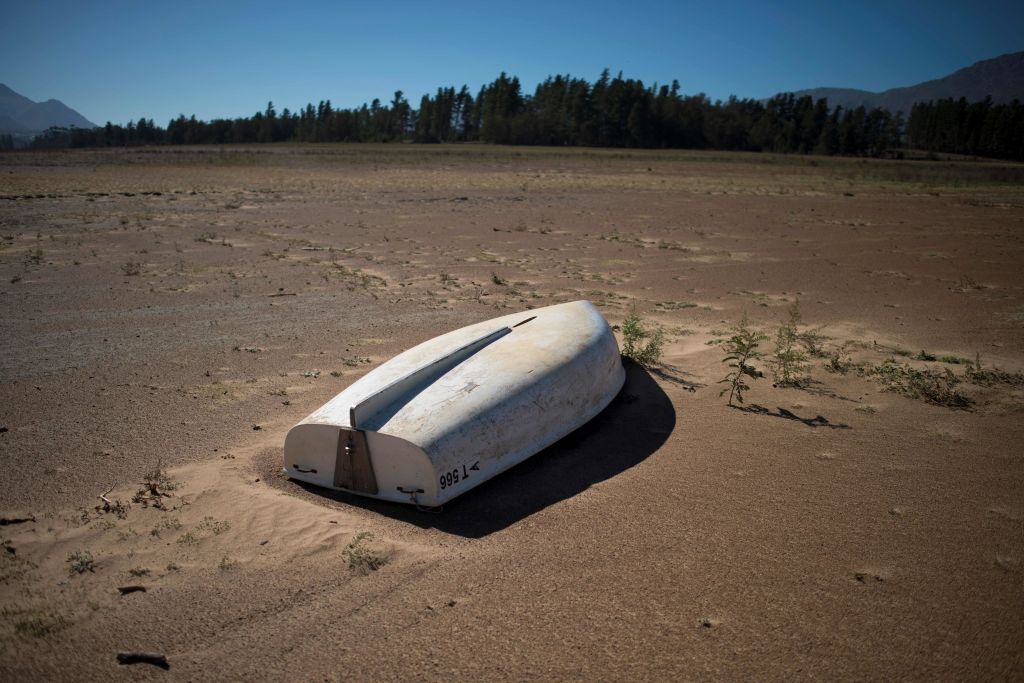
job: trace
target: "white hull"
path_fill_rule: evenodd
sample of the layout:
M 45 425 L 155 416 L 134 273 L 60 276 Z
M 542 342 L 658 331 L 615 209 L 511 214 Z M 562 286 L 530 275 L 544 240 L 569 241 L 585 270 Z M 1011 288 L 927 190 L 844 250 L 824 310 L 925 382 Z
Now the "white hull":
M 578 301 L 505 316 L 450 332 L 407 350 L 365 375 L 289 431 L 284 446 L 285 470 L 290 477 L 313 484 L 393 501 L 437 507 L 545 448 L 590 420 L 613 399 L 626 378 L 614 336 L 600 313 L 587 301 Z

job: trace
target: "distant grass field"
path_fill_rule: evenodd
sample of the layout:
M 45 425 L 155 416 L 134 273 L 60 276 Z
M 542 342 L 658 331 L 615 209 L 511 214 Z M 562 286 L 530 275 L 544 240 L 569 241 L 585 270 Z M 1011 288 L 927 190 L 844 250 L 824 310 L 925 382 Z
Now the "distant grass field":
M 941 192 L 994 188 L 1016 190 L 1024 189 L 1024 164 L 986 160 L 892 160 L 693 150 L 641 150 L 596 148 L 520 147 L 474 144 L 448 145 L 376 144 L 304 144 L 285 143 L 260 145 L 178 146 L 0 153 L 0 165 L 12 172 L 22 166 L 179 167 L 328 170 L 341 167 L 376 171 L 430 169 L 434 172 L 475 167 L 491 173 L 537 173 L 525 179 L 526 187 L 590 186 L 600 190 L 622 185 L 624 177 L 631 188 L 722 193 L 790 194 L 797 193 L 840 193 L 852 191 L 915 192 Z M 617 176 L 611 184 L 594 177 L 609 174 Z M 9 188 L 19 190 L 14 179 L 7 178 Z

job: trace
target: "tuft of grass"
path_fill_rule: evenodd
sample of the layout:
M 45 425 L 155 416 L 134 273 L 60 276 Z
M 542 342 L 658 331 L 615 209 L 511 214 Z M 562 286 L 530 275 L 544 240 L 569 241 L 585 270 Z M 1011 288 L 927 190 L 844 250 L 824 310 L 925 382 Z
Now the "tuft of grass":
M 149 576 L 151 572 L 148 568 L 140 567 L 136 567 L 128 570 L 129 574 L 134 577 L 140 577 Z
M 632 360 L 643 367 L 650 367 L 658 363 L 662 353 L 664 342 L 664 332 L 660 327 L 652 331 L 645 329 L 643 321 L 634 311 L 622 323 L 623 342 L 622 355 Z
M 819 327 L 814 329 L 805 330 L 799 334 L 799 340 L 804 349 L 811 357 L 824 358 L 829 355 L 825 349 L 825 343 L 829 338 L 820 332 L 823 328 Z
M 44 637 L 51 634 L 66 628 L 69 624 L 63 615 L 52 613 L 40 613 L 15 622 L 15 632 L 21 635 L 38 638 Z
M 829 357 L 829 361 L 823 365 L 826 371 L 837 374 L 846 374 L 853 365 L 853 361 L 848 349 L 848 342 L 844 342 L 841 346 L 836 349 Z
M 347 546 L 343 549 L 342 554 L 346 560 L 350 571 L 364 576 L 387 564 L 388 558 L 370 547 L 369 544 L 374 540 L 374 536 L 369 532 L 359 532 Z
M 230 523 L 226 521 L 219 521 L 210 516 L 206 516 L 196 527 L 188 531 L 178 538 L 177 543 L 185 545 L 194 545 L 206 538 L 219 535 L 230 530 Z
M 352 292 L 358 287 L 364 289 L 379 288 L 386 287 L 387 283 L 384 278 L 366 273 L 357 268 L 350 268 L 340 263 L 333 263 L 330 273 L 342 278 L 347 281 L 347 289 Z
M 732 407 L 734 397 L 741 405 L 743 402 L 743 393 L 749 389 L 745 379 L 749 378 L 754 380 L 763 377 L 763 373 L 752 364 L 764 356 L 758 349 L 760 342 L 767 340 L 767 336 L 751 328 L 746 313 L 732 331 L 734 333 L 726 339 L 718 340 L 727 354 L 722 361 L 731 369 L 719 383 L 728 385 L 720 391 L 720 397 L 729 391 L 728 405 Z
M 227 521 L 219 521 L 210 516 L 206 516 L 197 527 L 197 529 L 208 531 L 213 535 L 219 535 L 226 532 L 230 529 L 230 523 Z
M 233 569 L 238 566 L 238 561 L 231 558 L 226 555 L 223 556 L 218 565 L 219 569 L 223 571 Z
M 184 545 L 195 545 L 201 540 L 200 536 L 193 531 L 189 530 L 177 539 L 177 543 Z
M 137 276 L 141 274 L 142 270 L 142 263 L 134 261 L 129 261 L 121 265 L 122 272 L 127 276 Z
M 176 531 L 182 527 L 181 523 L 179 519 L 170 517 L 162 519 L 151 529 L 150 534 L 155 537 L 159 538 L 164 531 Z
M 686 301 L 678 301 L 668 300 L 670 301 L 657 302 L 656 307 L 665 311 L 675 311 L 690 308 L 696 308 L 698 304 Z
M 75 551 L 69 555 L 66 561 L 69 565 L 69 574 L 73 576 L 77 574 L 82 574 L 87 571 L 91 573 L 95 573 L 95 562 L 92 554 L 88 551 Z

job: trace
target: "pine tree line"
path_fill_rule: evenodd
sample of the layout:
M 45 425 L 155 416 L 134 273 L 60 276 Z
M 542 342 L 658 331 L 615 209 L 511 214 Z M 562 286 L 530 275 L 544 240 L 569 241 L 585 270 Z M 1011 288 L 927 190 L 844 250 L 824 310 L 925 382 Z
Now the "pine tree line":
M 1015 160 L 1024 160 L 1024 106 L 1017 100 L 1004 104 L 993 104 L 990 98 L 970 104 L 963 98 L 956 100 L 952 98 L 914 105 L 907 123 L 907 141 L 916 148 L 932 151 L 983 156 Z
M 879 109 L 829 107 L 827 100 L 782 93 L 765 102 L 734 98 L 713 102 L 703 94 L 682 96 L 679 84 L 646 86 L 639 80 L 611 77 L 606 69 L 594 84 L 566 75 L 551 76 L 526 95 L 519 80 L 504 73 L 473 95 L 467 86 L 442 88 L 423 97 L 415 110 L 399 90 L 388 103 L 376 100 L 353 109 L 334 108 L 329 100 L 295 111 L 277 111 L 272 102 L 251 117 L 205 121 L 179 116 L 164 129 L 144 118 L 124 126 L 111 124 L 95 129 L 52 129 L 35 140 L 34 147 L 75 147 L 283 142 L 486 142 L 495 144 L 705 149 L 875 156 L 894 154 L 907 143 L 935 151 L 983 154 L 1021 160 L 1021 104 L 999 105 L 946 101 L 916 105 L 907 126 L 901 115 Z

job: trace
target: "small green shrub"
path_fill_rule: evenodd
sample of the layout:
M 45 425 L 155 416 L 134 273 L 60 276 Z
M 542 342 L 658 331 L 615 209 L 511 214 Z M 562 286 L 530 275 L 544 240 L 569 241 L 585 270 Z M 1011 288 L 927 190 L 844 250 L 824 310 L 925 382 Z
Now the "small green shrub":
M 745 378 L 756 380 L 764 374 L 753 365 L 753 361 L 760 359 L 764 355 L 757 350 L 760 342 L 767 340 L 767 336 L 750 328 L 748 316 L 744 314 L 739 324 L 732 330 L 733 334 L 729 338 L 716 341 L 721 344 L 727 355 L 721 360 L 733 369 L 718 383 L 727 385 L 720 393 L 720 397 L 729 391 L 728 405 L 732 407 L 734 397 L 741 405 L 743 402 L 743 393 L 749 389 Z
M 801 317 L 798 300 L 789 308 L 789 320 L 777 329 L 774 357 L 771 365 L 777 386 L 800 387 L 806 384 L 808 380 L 807 371 L 809 367 L 808 356 L 799 328 Z
M 624 320 L 622 325 L 623 339 L 622 355 L 632 360 L 643 367 L 650 367 L 658 363 L 662 353 L 664 342 L 664 331 L 660 328 L 650 331 L 645 329 L 642 319 L 634 312 Z

